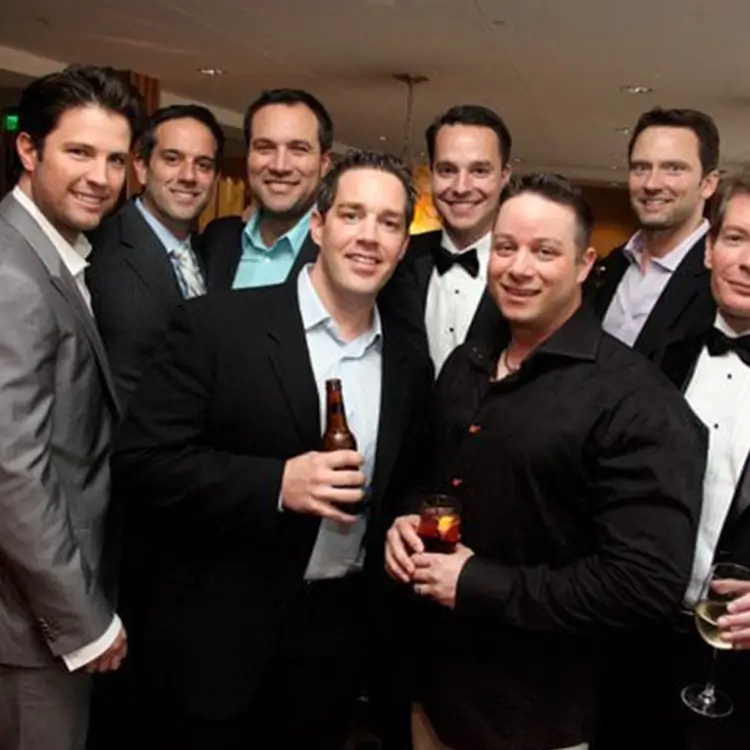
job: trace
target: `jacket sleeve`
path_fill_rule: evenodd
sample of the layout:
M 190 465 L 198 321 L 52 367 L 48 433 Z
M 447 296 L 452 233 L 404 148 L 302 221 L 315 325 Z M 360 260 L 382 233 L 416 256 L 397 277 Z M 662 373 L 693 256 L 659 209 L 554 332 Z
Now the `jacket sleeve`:
M 74 651 L 99 638 L 109 626 L 114 613 L 81 552 L 71 526 L 69 507 L 75 488 L 61 482 L 53 455 L 54 410 L 59 373 L 57 366 L 59 330 L 38 283 L 6 265 L 0 268 L 0 446 L 0 559 L 21 606 L 26 606 L 38 625 L 52 653 L 57 656 Z
M 214 397 L 215 332 L 209 296 L 182 304 L 174 314 L 162 349 L 140 382 L 118 437 L 113 462 L 113 475 L 118 492 L 127 497 L 128 511 L 171 513 L 193 521 L 221 524 L 251 523 L 258 528 L 275 526 L 279 514 L 277 505 L 285 461 L 280 459 L 242 454 L 217 448 L 212 440 L 211 408 Z

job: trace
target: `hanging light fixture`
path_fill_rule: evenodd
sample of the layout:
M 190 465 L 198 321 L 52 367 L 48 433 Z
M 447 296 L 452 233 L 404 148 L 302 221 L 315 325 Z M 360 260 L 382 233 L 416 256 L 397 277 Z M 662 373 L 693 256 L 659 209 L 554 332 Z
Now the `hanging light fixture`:
M 407 99 L 406 114 L 403 137 L 401 159 L 408 168 L 413 171 L 412 137 L 413 121 L 414 97 L 414 86 L 428 81 L 427 76 L 404 73 L 399 73 L 392 76 L 398 81 L 407 86 Z

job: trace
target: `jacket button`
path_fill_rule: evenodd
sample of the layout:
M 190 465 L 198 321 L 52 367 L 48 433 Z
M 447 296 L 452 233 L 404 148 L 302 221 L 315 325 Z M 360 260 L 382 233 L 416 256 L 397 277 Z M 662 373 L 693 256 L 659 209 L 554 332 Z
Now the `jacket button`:
M 456 477 L 451 480 L 451 485 L 454 487 L 458 487 L 462 484 L 464 480 L 461 478 Z
M 476 434 L 480 432 L 482 428 L 479 424 L 473 424 L 469 426 L 468 431 L 471 435 Z

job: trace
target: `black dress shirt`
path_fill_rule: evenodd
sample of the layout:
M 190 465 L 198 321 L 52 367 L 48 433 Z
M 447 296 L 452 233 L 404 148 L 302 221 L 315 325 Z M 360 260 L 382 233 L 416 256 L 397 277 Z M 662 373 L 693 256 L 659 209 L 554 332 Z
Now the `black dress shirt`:
M 591 740 L 595 690 L 594 665 L 608 635 L 665 621 L 679 608 L 689 578 L 699 513 L 706 446 L 704 431 L 675 388 L 648 361 L 603 332 L 592 311 L 583 306 L 526 360 L 518 373 L 493 381 L 500 346 L 463 345 L 447 361 L 439 381 L 436 420 L 440 476 L 434 486 L 463 499 L 463 542 L 475 552 L 460 575 L 455 611 L 432 605 L 426 613 L 422 695 L 425 707 L 443 742 L 463 750 L 535 750 L 564 747 Z

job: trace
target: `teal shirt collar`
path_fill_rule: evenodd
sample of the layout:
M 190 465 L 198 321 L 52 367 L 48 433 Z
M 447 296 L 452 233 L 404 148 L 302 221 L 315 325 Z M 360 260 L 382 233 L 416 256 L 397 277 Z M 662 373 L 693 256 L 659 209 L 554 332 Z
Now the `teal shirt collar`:
M 314 209 L 312 207 L 292 228 L 283 235 L 269 248 L 262 239 L 259 229 L 260 219 L 260 211 L 256 212 L 247 223 L 243 232 L 243 243 L 245 247 L 249 246 L 257 252 L 266 253 L 286 249 L 290 250 L 292 255 L 296 258 L 310 230 L 310 220 Z

